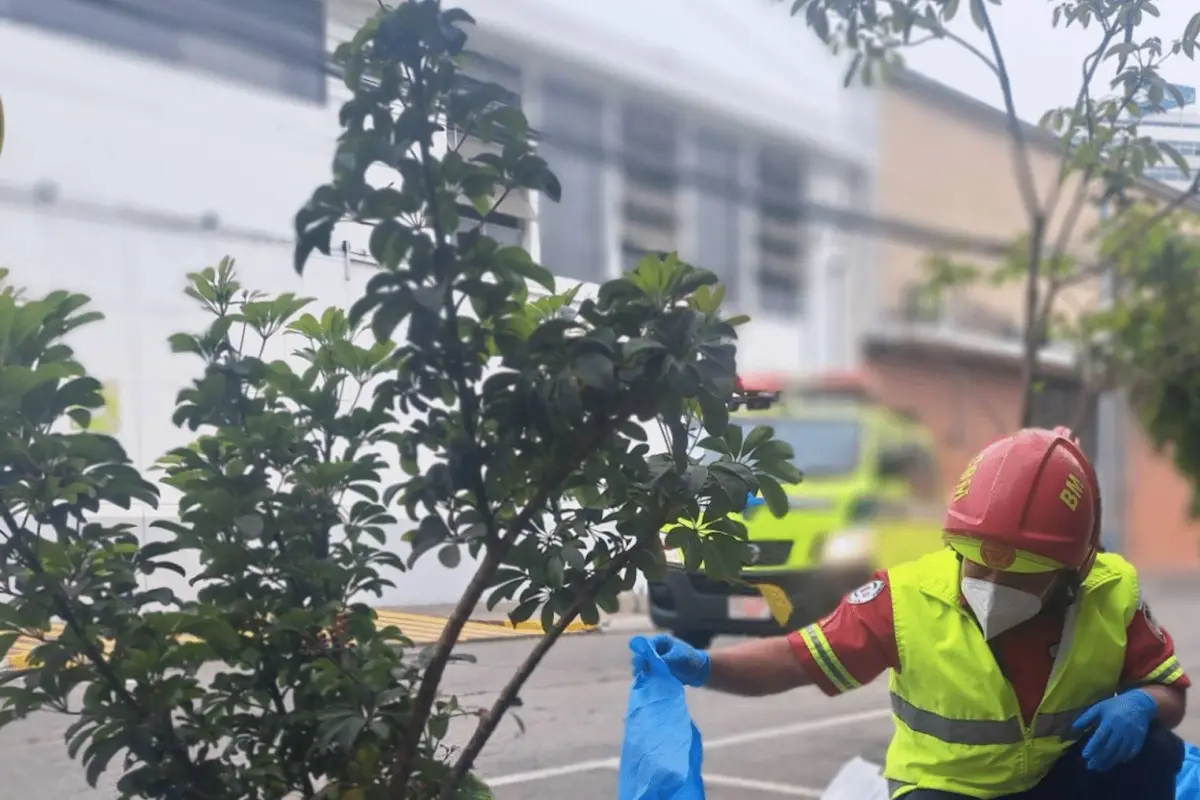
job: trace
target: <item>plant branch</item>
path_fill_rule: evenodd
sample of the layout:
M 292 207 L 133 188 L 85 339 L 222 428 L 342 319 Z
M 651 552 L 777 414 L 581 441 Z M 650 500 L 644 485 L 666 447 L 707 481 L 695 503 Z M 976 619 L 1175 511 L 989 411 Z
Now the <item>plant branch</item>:
M 1019 420 L 1020 427 L 1029 427 L 1032 423 L 1032 391 L 1038 368 L 1040 344 L 1039 318 L 1040 318 L 1039 298 L 1042 260 L 1041 248 L 1045 233 L 1045 219 L 1040 216 L 1034 216 L 1029 245 L 1029 258 L 1024 300 L 1025 324 L 1021 369 L 1021 394 Z
M 1096 49 L 1084 58 L 1081 67 L 1082 74 L 1080 88 L 1075 102 L 1072 123 L 1072 130 L 1076 126 L 1080 114 L 1085 115 L 1089 143 L 1095 140 L 1095 124 L 1090 89 L 1096 71 L 1115 33 L 1113 29 L 1106 27 L 1105 33 Z M 1070 173 L 1068 167 L 1073 150 L 1072 145 L 1068 142 L 1064 146 L 1057 179 L 1051 190 L 1045 206 L 1046 217 L 1053 217 Z M 1081 192 L 1086 192 L 1093 171 L 1089 168 L 1082 182 Z M 1067 230 L 1073 229 L 1074 221 Z M 1060 234 L 1060 243 L 1065 237 Z
M 1025 137 L 1024 124 L 1017 114 L 1011 82 L 999 41 L 985 4 L 980 2 L 979 7 L 984 28 L 995 59 L 997 75 L 1003 96 L 1007 120 L 1013 144 L 1018 187 L 1031 222 L 1028 258 L 1028 272 L 1025 296 L 1025 335 L 1021 374 L 1022 387 L 1021 426 L 1028 425 L 1031 418 L 1032 404 L 1030 395 L 1036 371 L 1038 354 L 1037 319 L 1039 286 L 1045 234 L 1045 215 L 1038 196 L 1028 144 Z
M 266 681 L 267 691 L 275 708 L 281 720 L 287 719 L 288 711 L 282 694 L 279 689 L 278 682 L 278 666 L 272 665 Z M 310 776 L 305 768 L 292 763 L 285 759 L 281 765 L 285 773 L 289 773 L 291 780 L 300 784 L 306 796 L 315 796 L 316 790 Z
M 1051 251 L 1052 260 L 1057 261 L 1065 255 L 1072 236 L 1076 228 L 1083 209 L 1088 204 L 1090 183 L 1093 175 L 1092 169 L 1087 169 L 1084 174 L 1060 225 L 1057 237 Z M 1049 202 L 1057 206 L 1058 198 L 1053 197 Z M 1060 182 L 1059 186 L 1065 185 Z
M 1080 380 L 1074 409 L 1066 422 L 1066 427 L 1073 432 L 1075 436 L 1079 436 L 1079 431 L 1083 430 L 1092 411 L 1092 403 L 1096 400 L 1098 393 L 1093 385 L 1086 380 Z
M 194 782 L 190 790 L 197 797 L 209 797 L 199 788 L 203 782 L 198 766 L 192 759 L 187 748 L 178 737 L 169 719 L 158 718 L 158 724 L 155 723 L 155 716 L 148 713 L 128 690 L 123 680 L 117 675 L 97 644 L 87 633 L 85 626 L 81 623 L 60 591 L 50 588 L 51 603 L 66 627 L 71 630 L 79 641 L 84 655 L 120 702 L 137 718 L 144 721 L 161 738 L 160 742 L 170 756 Z M 44 576 L 46 571 L 39 558 L 21 540 L 21 535 L 28 532 L 19 527 L 6 501 L 0 500 L 0 518 L 11 531 L 14 548 L 25 551 L 27 565 L 32 572 Z
M 557 479 L 542 486 L 509 524 L 504 534 L 494 546 L 486 547 L 484 557 L 450 616 L 434 649 L 411 707 L 409 727 L 393 760 L 393 773 L 389 785 L 389 794 L 399 800 L 403 800 L 411 772 L 413 757 L 426 721 L 436 699 L 438 688 L 453 649 L 461 632 L 509 550 L 523 531 L 527 529 L 537 514 L 541 514 L 561 484 Z M 571 456 L 548 470 L 547 475 L 562 476 L 572 473 L 614 427 L 612 417 L 599 421 L 593 436 L 585 436 Z
M 998 77 L 1001 77 L 1002 65 L 999 65 L 977 47 L 951 31 L 939 22 L 931 21 L 923 17 L 916 16 L 915 21 L 917 25 L 931 31 L 930 36 L 916 41 L 907 42 L 907 47 L 915 47 L 933 40 L 945 39 L 953 42 L 973 55 Z
M 1138 226 L 1131 231 L 1127 230 L 1115 247 L 1111 249 L 1101 261 L 1099 266 L 1101 270 L 1113 266 L 1128 249 L 1140 243 L 1147 233 L 1190 200 L 1194 199 L 1200 191 L 1200 170 L 1196 175 L 1187 189 L 1178 194 L 1148 217 Z
M 980 3 L 982 20 L 995 61 L 995 72 L 999 81 L 1003 97 L 1009 130 L 1013 141 L 1017 171 L 1018 184 L 1027 211 L 1031 218 L 1038 218 L 1043 216 L 1036 188 L 1029 149 L 1024 130 L 1024 124 L 1017 114 L 1011 81 L 999 41 L 985 3 Z
M 472 456 L 478 454 L 478 438 L 476 425 L 478 405 L 475 393 L 468 384 L 462 365 L 466 358 L 458 331 L 458 311 L 454 301 L 451 283 L 446 281 L 443 309 L 446 316 L 442 328 L 447 348 L 451 355 L 445 364 L 459 399 L 463 428 Z M 438 185 L 433 169 L 431 130 L 427 129 L 419 138 L 418 145 L 422 167 L 421 172 L 426 201 L 430 206 L 435 239 L 435 267 L 442 267 L 441 261 L 446 257 L 446 233 L 438 212 Z M 496 522 L 492 512 L 482 471 L 483 467 L 474 459 L 476 464 L 469 477 L 470 489 L 485 530 L 485 541 L 492 545 L 497 537 Z M 425 108 L 428 100 L 422 69 L 418 65 L 410 72 L 415 105 Z
M 515 701 L 524 685 L 550 650 L 566 631 L 585 606 L 592 602 L 603 585 L 628 566 L 635 554 L 653 540 L 664 523 L 647 527 L 655 533 L 643 536 L 619 555 L 584 589 L 578 592 L 558 621 L 539 641 L 502 689 L 496 700 L 484 715 L 456 761 L 450 776 L 442 787 L 439 800 L 453 800 L 458 787 L 473 766 L 474 762 L 497 728 L 502 718 Z

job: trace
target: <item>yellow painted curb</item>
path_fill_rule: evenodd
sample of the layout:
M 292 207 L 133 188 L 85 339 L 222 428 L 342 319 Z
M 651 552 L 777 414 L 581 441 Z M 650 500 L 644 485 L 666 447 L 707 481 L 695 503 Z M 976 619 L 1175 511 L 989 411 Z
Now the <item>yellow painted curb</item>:
M 384 625 L 396 625 L 414 644 L 423 645 L 432 644 L 439 640 L 447 620 L 442 616 L 387 610 L 375 610 L 376 621 Z M 468 620 L 458 638 L 459 643 L 487 641 L 508 638 L 527 638 L 540 635 L 544 632 L 540 623 L 530 621 L 515 624 L 506 620 Z M 6 657 L 8 669 L 25 669 L 35 666 L 31 658 L 32 651 L 41 644 L 39 640 L 23 636 L 13 644 Z M 599 628 L 575 621 L 565 630 L 567 634 L 590 632 Z M 55 624 L 47 634 L 46 639 L 58 637 L 63 628 L 62 624 Z M 180 640 L 195 641 L 195 637 L 186 634 Z M 106 650 L 111 646 L 110 642 L 104 641 Z
M 494 623 L 510 629 L 539 633 L 543 633 L 544 629 L 540 622 L 529 621 L 525 621 L 518 623 L 514 623 L 508 620 L 502 620 Z M 564 633 L 585 632 L 598 630 L 599 626 L 584 623 L 576 621 L 569 624 L 565 630 Z

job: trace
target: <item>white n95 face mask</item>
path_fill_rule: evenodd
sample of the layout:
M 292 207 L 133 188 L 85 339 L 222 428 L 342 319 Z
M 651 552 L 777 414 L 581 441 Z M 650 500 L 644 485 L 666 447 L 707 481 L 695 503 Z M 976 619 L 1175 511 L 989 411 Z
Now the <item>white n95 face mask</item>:
M 974 613 L 980 625 L 985 639 L 990 639 L 1036 616 L 1042 610 L 1042 600 L 1039 596 L 1014 588 L 975 578 L 964 577 L 961 582 L 963 596 Z

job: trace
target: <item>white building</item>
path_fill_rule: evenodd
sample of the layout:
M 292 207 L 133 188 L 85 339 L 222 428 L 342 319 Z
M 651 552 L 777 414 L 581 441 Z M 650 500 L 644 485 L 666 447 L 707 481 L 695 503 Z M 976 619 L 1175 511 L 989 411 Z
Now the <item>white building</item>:
M 349 305 L 372 272 L 357 236 L 343 255 L 313 260 L 302 280 L 291 270 L 292 216 L 316 185 L 327 179 L 344 88 L 325 74 L 325 53 L 378 7 L 375 0 L 50 0 L 0 0 L 0 88 L 8 134 L 0 161 L 0 262 L 33 291 L 64 287 L 89 293 L 109 318 L 75 343 L 89 369 L 108 383 L 120 410 L 119 434 L 140 467 L 190 438 L 168 422 L 176 391 L 195 374 L 197 363 L 167 354 L 166 336 L 203 323 L 181 291 L 187 274 L 230 254 L 238 258 L 245 283 L 269 291 L 301 290 L 327 304 Z M 864 206 L 873 195 L 875 116 L 873 96 L 841 89 L 842 68 L 784 7 L 762 0 L 604 0 L 465 0 L 481 24 L 471 39 L 479 67 L 518 94 L 565 189 L 561 205 L 530 198 L 509 206 L 511 229 L 494 228 L 496 236 L 519 237 L 544 264 L 565 277 L 593 282 L 615 276 L 641 252 L 675 249 L 724 276 L 733 305 L 756 318 L 741 342 L 743 369 L 803 372 L 850 364 L 856 356 L 856 304 L 871 295 L 860 273 L 868 252 L 812 218 L 808 204 Z M 392 603 L 443 599 L 429 594 L 433 585 L 453 595 L 459 579 L 440 576 L 432 564 L 428 582 L 406 579 Z
M 1177 105 L 1172 95 L 1167 94 L 1159 110 L 1148 113 L 1139 121 L 1139 133 L 1174 148 L 1185 158 L 1189 166 L 1189 173 L 1184 173 L 1170 160 L 1145 170 L 1145 177 L 1160 181 L 1177 190 L 1184 191 L 1189 188 L 1200 168 L 1200 111 L 1196 105 L 1196 91 L 1194 87 L 1176 86 L 1183 96 L 1184 104 Z

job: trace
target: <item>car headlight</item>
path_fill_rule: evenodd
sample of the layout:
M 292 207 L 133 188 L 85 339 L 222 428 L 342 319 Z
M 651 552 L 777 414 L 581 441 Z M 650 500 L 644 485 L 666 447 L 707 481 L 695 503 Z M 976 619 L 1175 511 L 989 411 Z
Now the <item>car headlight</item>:
M 843 564 L 867 560 L 872 552 L 874 536 L 870 530 L 850 530 L 838 533 L 828 538 L 822 552 L 823 559 L 826 563 Z

